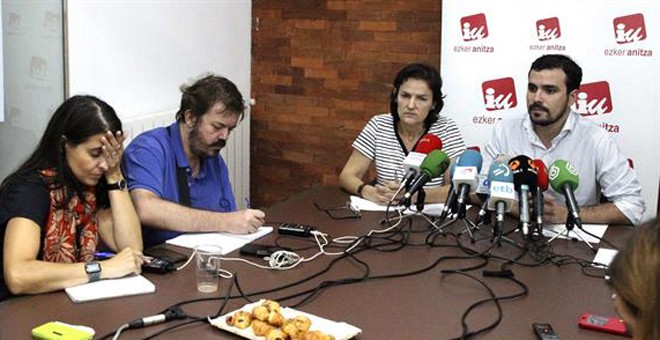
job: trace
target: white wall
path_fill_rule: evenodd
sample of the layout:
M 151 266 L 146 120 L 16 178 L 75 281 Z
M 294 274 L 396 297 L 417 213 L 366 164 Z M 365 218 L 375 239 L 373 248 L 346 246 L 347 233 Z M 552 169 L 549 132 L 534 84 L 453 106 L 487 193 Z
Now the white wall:
M 185 83 L 191 83 L 202 75 L 210 72 L 225 76 L 236 84 L 246 100 L 248 111 L 244 120 L 234 132 L 223 155 L 227 161 L 238 207 L 249 194 L 249 107 L 251 72 L 251 0 L 203 0 L 185 1 L 123 0 L 103 1 L 67 0 L 67 11 L 69 86 L 69 95 L 82 94 L 92 94 L 101 98 L 114 107 L 122 120 L 134 122 L 142 117 L 150 117 L 170 111 L 172 122 L 181 97 L 180 86 Z

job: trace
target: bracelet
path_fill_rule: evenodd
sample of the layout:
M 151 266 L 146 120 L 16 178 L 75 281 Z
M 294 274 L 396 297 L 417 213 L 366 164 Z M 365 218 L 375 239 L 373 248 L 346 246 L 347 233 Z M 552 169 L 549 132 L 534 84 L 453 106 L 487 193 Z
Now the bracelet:
M 362 183 L 358 186 L 356 191 L 357 195 L 361 198 L 363 198 L 362 193 L 363 190 L 366 185 L 366 183 L 362 182 L 364 183 Z

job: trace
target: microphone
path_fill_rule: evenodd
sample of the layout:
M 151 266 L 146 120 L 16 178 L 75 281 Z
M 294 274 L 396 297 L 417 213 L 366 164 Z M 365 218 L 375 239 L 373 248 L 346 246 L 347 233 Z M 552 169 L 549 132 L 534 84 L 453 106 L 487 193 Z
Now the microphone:
M 549 174 L 550 184 L 554 191 L 564 194 L 569 215 L 573 220 L 575 224 L 578 228 L 582 228 L 581 220 L 579 214 L 579 208 L 574 195 L 574 191 L 578 188 L 579 182 L 579 176 L 576 168 L 570 163 L 564 160 L 556 160 L 551 165 L 549 169 Z
M 405 193 L 401 201 L 403 206 L 404 205 L 409 208 L 412 195 L 418 191 L 430 180 L 440 176 L 449 166 L 450 160 L 446 153 L 437 149 L 430 152 L 423 161 L 420 166 L 420 172 L 412 181 L 409 189 Z
M 524 155 L 520 155 L 513 158 L 509 162 L 509 166 L 512 172 L 515 190 L 518 192 L 519 198 L 520 222 L 523 235 L 526 236 L 529 234 L 530 221 L 529 210 L 529 204 L 528 195 L 536 191 L 538 180 L 538 176 L 531 159 Z
M 496 218 L 496 227 L 494 231 L 496 235 L 500 236 L 503 230 L 503 225 L 505 213 L 510 211 L 515 201 L 515 194 L 512 171 L 507 165 L 496 160 L 489 169 L 488 176 L 490 192 L 490 196 L 488 202 L 488 209 L 497 213 Z
M 534 159 L 533 163 L 538 175 L 537 186 L 534 199 L 534 204 L 535 222 L 539 230 L 539 234 L 542 235 L 543 221 L 543 192 L 547 190 L 549 183 L 548 173 L 545 163 L 540 159 Z
M 425 134 L 418 142 L 414 150 L 408 153 L 403 162 L 403 166 L 406 173 L 401 183 L 406 183 L 418 174 L 421 164 L 427 155 L 429 153 L 433 150 L 442 150 L 442 142 L 440 138 L 432 134 Z
M 457 193 L 454 187 L 453 181 L 450 184 L 449 191 L 442 211 L 440 216 L 440 220 L 444 220 L 448 215 L 451 209 L 453 211 L 454 206 L 456 202 L 457 197 Z M 454 177 L 455 170 L 456 168 L 457 162 L 455 162 L 451 165 L 450 172 L 450 178 Z
M 129 323 L 129 328 L 140 328 L 156 324 L 163 323 L 175 319 L 182 319 L 186 318 L 186 315 L 180 307 L 177 306 L 167 310 L 164 314 L 159 314 L 146 317 L 134 320 Z
M 462 153 L 458 160 L 452 180 L 454 187 L 458 192 L 457 197 L 458 209 L 459 215 L 465 211 L 465 207 L 467 203 L 469 193 L 474 192 L 478 183 L 477 176 L 481 170 L 483 160 L 481 154 L 474 150 L 468 149 Z

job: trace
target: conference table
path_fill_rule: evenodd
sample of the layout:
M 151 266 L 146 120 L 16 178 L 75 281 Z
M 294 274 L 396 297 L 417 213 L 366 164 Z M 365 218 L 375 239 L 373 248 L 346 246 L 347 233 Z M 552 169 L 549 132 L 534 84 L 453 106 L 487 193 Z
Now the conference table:
M 615 317 L 611 293 L 602 277 L 602 270 L 582 267 L 578 263 L 592 261 L 594 254 L 584 243 L 559 239 L 550 244 L 553 262 L 537 265 L 535 256 L 510 243 L 491 244 L 490 226 L 475 230 L 475 242 L 471 242 L 461 222 L 448 225 L 441 234 L 424 216 L 414 215 L 402 219 L 398 233 L 366 238 L 351 256 L 324 255 L 290 270 L 266 270 L 235 261 L 222 261 L 223 268 L 235 273 L 240 290 L 253 302 L 263 298 L 280 301 L 284 305 L 327 319 L 345 322 L 362 329 L 358 339 L 448 339 L 460 337 L 463 330 L 461 318 L 471 305 L 490 297 L 488 290 L 474 279 L 481 280 L 496 296 L 503 297 L 521 293 L 521 286 L 508 278 L 482 276 L 483 270 L 499 271 L 508 258 L 516 261 L 507 267 L 518 281 L 527 286 L 528 293 L 520 297 L 500 300 L 501 320 L 497 326 L 475 337 L 479 339 L 536 339 L 531 327 L 534 322 L 550 323 L 560 339 L 616 339 L 621 337 L 579 328 L 577 322 L 579 315 L 585 313 Z M 29 339 L 33 327 L 55 320 L 94 328 L 98 337 L 114 332 L 121 325 L 138 318 L 156 314 L 177 303 L 195 299 L 214 298 L 182 305 L 188 316 L 216 316 L 231 280 L 222 278 L 216 293 L 199 293 L 196 288 L 194 264 L 180 271 L 164 275 L 148 273 L 142 274 L 156 285 L 156 293 L 75 304 L 63 291 L 39 295 L 17 297 L 0 303 L 0 339 Z M 268 225 L 276 226 L 283 221 L 312 225 L 332 238 L 365 235 L 371 230 L 383 229 L 384 212 L 363 212 L 360 218 L 334 219 L 319 207 L 342 207 L 350 196 L 336 187 L 316 187 L 265 209 Z M 241 338 L 212 326 L 207 322 L 196 322 L 158 335 L 156 339 L 237 339 Z M 288 247 L 308 258 L 318 251 L 313 238 L 285 237 L 274 232 L 253 242 Z M 498 320 L 498 308 L 493 302 L 486 302 L 471 310 L 465 321 L 469 332 L 486 327 Z M 143 339 L 184 321 L 174 320 L 167 323 L 122 332 L 120 339 Z M 603 237 L 620 247 L 631 232 L 630 227 L 612 226 Z M 241 308 L 248 303 L 234 286 L 222 314 Z M 478 253 L 491 247 L 490 256 L 470 257 L 457 243 Z M 341 247 L 327 247 L 327 252 L 341 252 Z M 509 234 L 510 239 L 521 241 L 518 233 Z M 475 207 L 468 212 L 468 219 L 475 216 Z M 235 251 L 224 257 L 242 257 Z M 509 220 L 506 225 L 515 229 L 515 221 Z M 432 234 L 433 247 L 426 244 Z M 456 269 L 473 277 L 457 274 Z M 191 250 L 171 246 L 182 252 Z M 244 257 L 256 262 L 261 259 Z M 339 209 L 330 213 L 344 213 Z M 318 287 L 324 287 L 311 294 Z

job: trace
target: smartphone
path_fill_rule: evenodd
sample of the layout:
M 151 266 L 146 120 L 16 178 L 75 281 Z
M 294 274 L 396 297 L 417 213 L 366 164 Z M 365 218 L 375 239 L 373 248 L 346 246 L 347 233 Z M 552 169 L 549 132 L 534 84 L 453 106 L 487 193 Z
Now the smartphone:
M 579 318 L 578 324 L 580 328 L 609 333 L 619 335 L 624 335 L 629 336 L 630 334 L 627 329 L 622 319 L 615 317 L 600 316 L 588 313 L 583 313 Z
M 251 244 L 247 244 L 240 248 L 239 252 L 241 255 L 254 256 L 262 258 L 271 256 L 274 253 L 279 250 L 286 250 L 286 249 L 274 246 L 254 244 L 249 243 Z
M 537 337 L 538 340 L 559 340 L 559 338 L 554 331 L 553 327 L 548 323 L 533 323 L 532 326 L 534 332 Z
M 180 252 L 174 250 L 169 247 L 165 244 L 162 244 L 143 250 L 144 255 L 149 256 L 153 258 L 163 260 L 173 264 L 187 260 L 188 256 Z

